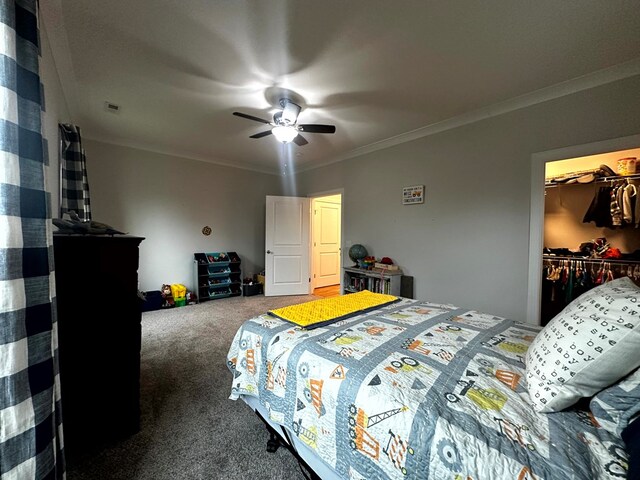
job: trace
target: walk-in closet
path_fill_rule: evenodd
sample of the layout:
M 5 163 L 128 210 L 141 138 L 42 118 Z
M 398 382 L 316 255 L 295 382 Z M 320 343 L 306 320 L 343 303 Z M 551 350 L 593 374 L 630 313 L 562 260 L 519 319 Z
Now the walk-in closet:
M 574 299 L 589 289 L 618 277 L 626 275 L 640 279 L 640 148 L 578 158 L 548 162 L 545 169 L 544 246 L 542 272 L 541 319 L 543 326 Z

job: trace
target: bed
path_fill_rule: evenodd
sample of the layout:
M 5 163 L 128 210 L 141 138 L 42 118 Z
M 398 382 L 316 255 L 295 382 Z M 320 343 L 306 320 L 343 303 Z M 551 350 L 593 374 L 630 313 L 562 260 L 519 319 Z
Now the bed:
M 588 409 L 575 406 L 558 413 L 537 413 L 532 407 L 525 379 L 525 354 L 539 331 L 538 327 L 450 305 L 403 299 L 396 303 L 315 329 L 301 328 L 266 313 L 245 322 L 237 332 L 228 353 L 228 365 L 233 374 L 231 399 L 243 399 L 277 430 L 322 479 L 519 479 L 563 479 L 626 478 L 628 459 L 622 438 L 600 427 Z

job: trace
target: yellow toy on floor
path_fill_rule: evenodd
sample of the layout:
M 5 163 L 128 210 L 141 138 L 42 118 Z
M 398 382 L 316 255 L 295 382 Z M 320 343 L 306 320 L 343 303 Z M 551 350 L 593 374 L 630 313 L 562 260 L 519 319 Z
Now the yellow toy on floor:
M 185 286 L 181 284 L 171 284 L 170 289 L 171 287 L 171 293 L 173 297 L 176 306 L 184 306 L 186 303 L 186 292 L 187 290 Z

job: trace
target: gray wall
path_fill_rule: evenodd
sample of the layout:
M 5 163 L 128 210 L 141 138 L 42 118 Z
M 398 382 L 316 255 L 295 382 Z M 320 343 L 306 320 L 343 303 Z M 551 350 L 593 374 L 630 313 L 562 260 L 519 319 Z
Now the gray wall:
M 88 172 L 91 194 L 93 218 L 135 235 L 147 237 L 140 246 L 139 287 L 144 290 L 159 289 L 162 283 L 182 283 L 193 289 L 192 260 L 194 251 L 236 250 L 243 260 L 243 274 L 257 273 L 264 267 L 264 227 L 265 195 L 280 194 L 280 179 L 276 176 L 268 175 L 93 141 L 84 136 L 83 143 L 87 154 Z M 45 91 L 45 111 L 43 117 L 43 134 L 48 140 L 50 165 L 45 170 L 48 191 L 51 193 L 53 217 L 59 217 L 59 198 L 58 123 L 73 123 L 52 54 L 45 26 L 41 25 L 42 54 L 40 72 Z M 200 232 L 205 224 L 213 228 L 212 236 L 206 237 Z
M 40 34 L 42 55 L 40 65 L 40 71 L 41 81 L 44 86 L 44 94 L 45 110 L 42 119 L 43 123 L 42 128 L 43 136 L 47 139 L 48 145 L 49 166 L 45 168 L 45 179 L 47 191 L 51 193 L 52 216 L 55 218 L 59 216 L 59 170 L 58 147 L 59 138 L 58 129 L 58 123 L 64 123 L 71 122 L 70 116 L 51 51 L 47 33 L 42 23 Z
M 194 252 L 235 251 L 241 256 L 243 274 L 258 273 L 264 266 L 265 196 L 279 193 L 280 181 L 277 176 L 269 175 L 89 140 L 84 139 L 91 195 L 93 219 L 138 236 L 147 237 L 140 245 L 139 281 L 141 290 L 159 290 L 162 283 L 181 283 L 194 290 L 192 262 Z M 204 236 L 201 231 L 206 224 L 214 230 L 210 236 Z
M 390 256 L 409 275 L 415 276 L 415 297 L 470 307 L 524 321 L 526 317 L 529 227 L 531 154 L 538 152 L 640 133 L 640 76 L 543 103 L 301 174 L 297 180 L 300 194 L 344 188 L 344 226 L 343 242 L 346 252 L 350 243 L 363 243 L 374 256 Z M 425 184 L 425 204 L 404 206 L 400 202 L 402 186 Z

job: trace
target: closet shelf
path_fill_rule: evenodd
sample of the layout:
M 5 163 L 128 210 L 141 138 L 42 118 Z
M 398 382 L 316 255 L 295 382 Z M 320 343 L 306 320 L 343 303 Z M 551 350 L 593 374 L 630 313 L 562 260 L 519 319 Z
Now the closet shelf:
M 598 258 L 592 257 L 570 256 L 551 255 L 547 254 L 543 254 L 543 260 L 573 260 L 582 261 L 590 263 L 600 263 L 623 264 L 640 264 L 640 260 L 626 259 L 618 259 Z
M 545 183 L 545 189 L 549 188 L 553 188 L 561 186 L 590 185 L 601 183 L 612 182 L 616 181 L 631 180 L 640 179 L 640 174 L 632 174 L 634 175 L 617 176 L 599 177 L 592 182 L 586 183 L 573 182 L 575 183 Z

